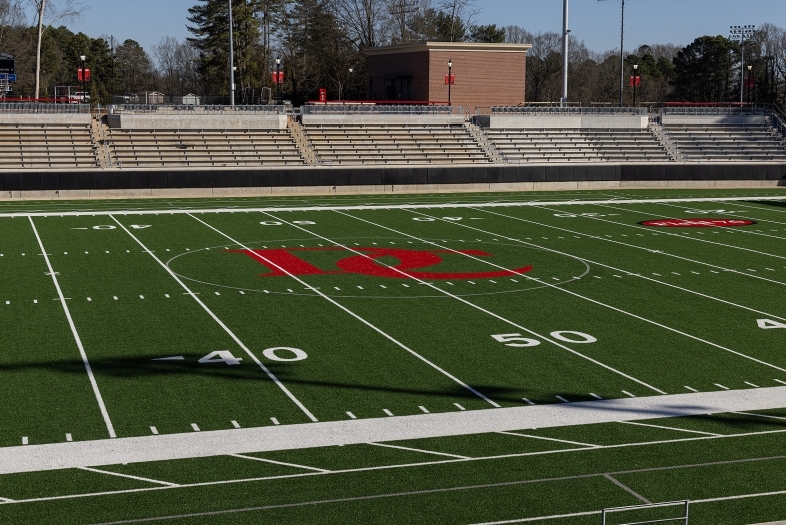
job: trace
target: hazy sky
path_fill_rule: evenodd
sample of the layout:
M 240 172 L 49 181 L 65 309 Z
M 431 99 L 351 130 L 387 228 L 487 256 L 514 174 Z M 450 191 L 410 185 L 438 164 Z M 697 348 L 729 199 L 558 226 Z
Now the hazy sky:
M 730 25 L 761 24 L 767 22 L 786 27 L 786 0 L 626 0 L 626 49 L 632 49 L 642 44 L 664 43 L 687 44 L 699 36 L 727 34 Z M 197 0 L 81 0 L 83 4 L 90 6 L 80 21 L 69 25 L 74 29 L 94 37 L 110 34 L 121 41 L 131 37 L 148 49 L 166 35 L 182 39 L 188 36 L 186 25 L 187 10 Z M 561 31 L 563 2 L 559 0 L 477 0 L 476 4 L 482 10 L 477 21 L 484 24 L 519 25 L 531 32 Z M 619 49 L 620 0 L 601 2 L 594 0 L 571 0 L 571 33 L 585 42 L 589 49 L 596 51 Z

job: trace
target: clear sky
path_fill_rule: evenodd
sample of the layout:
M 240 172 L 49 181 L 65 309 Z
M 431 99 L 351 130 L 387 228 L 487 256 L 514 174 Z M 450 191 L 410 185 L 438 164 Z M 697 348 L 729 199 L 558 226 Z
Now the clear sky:
M 699 36 L 727 34 L 730 25 L 761 24 L 767 22 L 786 28 L 786 0 L 626 0 L 626 49 L 632 49 L 642 44 L 664 43 L 687 44 Z M 78 22 L 68 25 L 95 38 L 106 33 L 121 41 L 131 37 L 148 50 L 164 36 L 173 36 L 182 39 L 188 36 L 186 25 L 187 8 L 198 2 L 191 0 L 81 0 L 83 4 L 90 7 Z M 477 0 L 476 4 L 482 10 L 477 22 L 485 24 L 519 25 L 531 32 L 561 31 L 562 17 L 562 0 Z M 598 52 L 619 48 L 619 32 L 620 0 L 601 2 L 594 0 L 571 0 L 571 33 L 585 42 L 588 48 Z

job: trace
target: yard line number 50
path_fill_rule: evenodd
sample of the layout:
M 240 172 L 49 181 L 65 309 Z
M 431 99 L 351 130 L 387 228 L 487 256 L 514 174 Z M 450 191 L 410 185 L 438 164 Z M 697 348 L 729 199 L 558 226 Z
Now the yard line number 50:
M 527 347 L 534 347 L 541 344 L 540 340 L 524 337 L 522 334 L 516 333 L 504 334 L 490 335 L 493 339 L 510 347 L 522 348 Z M 597 342 L 596 338 L 588 334 L 574 331 L 555 331 L 550 334 L 553 338 L 564 342 L 576 344 L 587 344 Z

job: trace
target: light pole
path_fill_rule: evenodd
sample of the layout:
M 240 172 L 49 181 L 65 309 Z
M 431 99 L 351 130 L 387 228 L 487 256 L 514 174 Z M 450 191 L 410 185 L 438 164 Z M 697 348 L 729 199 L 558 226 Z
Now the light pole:
M 562 91 L 561 106 L 567 106 L 568 98 L 568 68 L 569 64 L 568 60 L 569 46 L 569 36 L 570 32 L 568 24 L 569 20 L 569 0 L 564 0 L 563 13 L 563 35 L 562 78 Z
M 449 59 L 448 64 L 448 76 L 447 80 L 448 88 L 448 101 L 450 107 L 451 105 L 451 86 L 453 82 L 452 77 L 452 70 L 453 64 L 452 59 Z
M 633 106 L 635 109 L 636 105 L 636 91 L 639 77 L 638 76 L 638 64 L 634 64 L 633 67 L 634 71 L 633 82 Z
M 740 42 L 741 46 L 741 64 L 740 69 L 741 83 L 740 104 L 744 103 L 744 78 L 745 60 L 744 49 L 745 41 L 754 35 L 755 31 L 755 26 L 751 25 L 745 25 L 743 26 L 730 26 L 730 38 L 731 40 Z
M 747 66 L 748 72 L 748 80 L 747 84 L 748 92 L 748 104 L 752 103 L 751 102 L 751 90 L 752 88 L 751 77 L 753 65 L 749 65 Z
M 275 61 L 276 65 L 276 75 L 277 93 L 277 97 L 280 106 L 282 104 L 281 93 L 281 88 L 280 67 L 281 61 L 280 57 L 276 57 Z
M 229 12 L 229 23 L 230 65 L 230 105 L 235 106 L 235 95 L 234 60 L 233 30 L 233 23 L 232 0 L 228 0 Z
M 349 70 L 349 77 L 348 96 L 348 100 L 352 100 L 352 77 L 354 70 L 355 69 L 350 67 Z
M 82 92 L 81 96 L 82 104 L 86 102 L 85 92 L 86 90 L 85 73 L 85 69 L 86 55 L 80 55 L 81 67 Z

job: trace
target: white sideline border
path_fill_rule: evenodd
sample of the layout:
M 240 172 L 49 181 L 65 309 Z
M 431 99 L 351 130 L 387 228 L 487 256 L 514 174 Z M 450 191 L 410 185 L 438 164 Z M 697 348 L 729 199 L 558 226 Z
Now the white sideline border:
M 33 217 L 61 217 L 127 215 L 173 215 L 193 213 L 200 214 L 206 213 L 283 212 L 342 211 L 353 211 L 399 209 L 457 209 L 480 208 L 530 207 L 590 205 L 632 204 L 711 202 L 758 201 L 786 201 L 786 194 L 777 196 L 766 196 L 683 198 L 582 200 L 538 201 L 475 203 L 446 203 L 367 205 L 325 206 L 318 205 L 294 207 L 245 207 L 190 209 L 163 209 L 94 211 L 70 211 L 0 213 L 0 218 Z
M 736 412 L 766 410 L 786 407 L 786 386 L 754 389 L 695 393 L 494 409 L 425 414 L 395 417 L 275 426 L 113 439 L 0 448 L 0 474 L 30 472 L 202 457 L 382 442 L 522 430 L 530 428 L 547 428 Z

